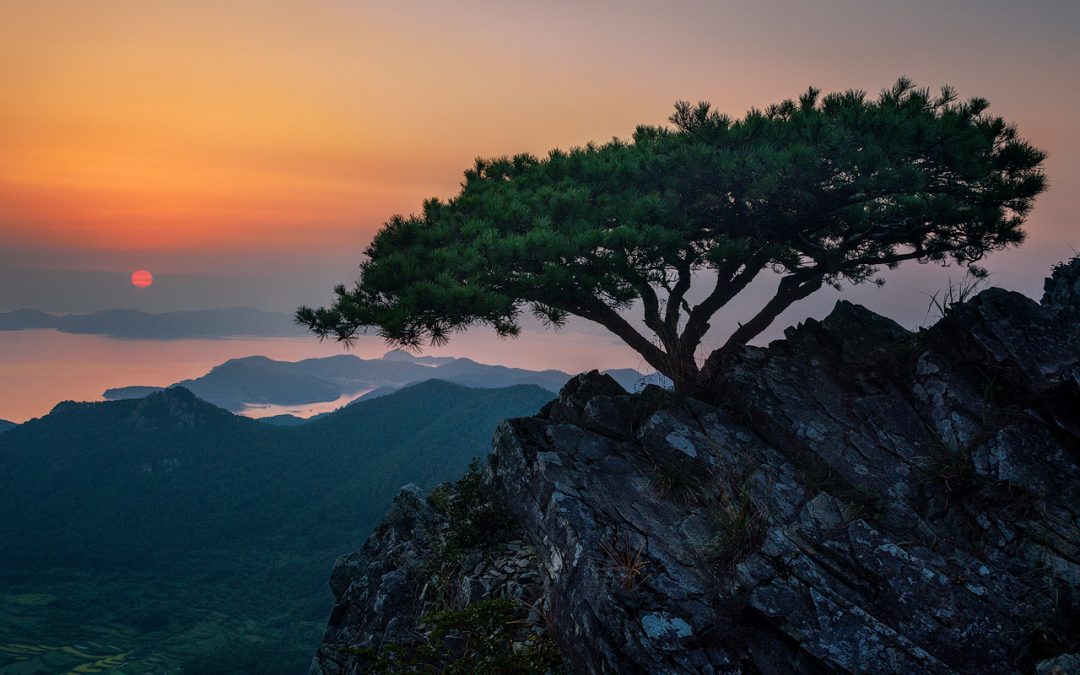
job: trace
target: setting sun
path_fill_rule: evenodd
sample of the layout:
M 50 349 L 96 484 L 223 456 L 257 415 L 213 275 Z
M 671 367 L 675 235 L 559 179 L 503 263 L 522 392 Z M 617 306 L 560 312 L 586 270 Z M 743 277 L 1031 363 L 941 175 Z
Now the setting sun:
M 131 282 L 133 286 L 140 288 L 146 288 L 151 286 L 153 282 L 153 275 L 148 270 L 136 270 L 131 275 Z

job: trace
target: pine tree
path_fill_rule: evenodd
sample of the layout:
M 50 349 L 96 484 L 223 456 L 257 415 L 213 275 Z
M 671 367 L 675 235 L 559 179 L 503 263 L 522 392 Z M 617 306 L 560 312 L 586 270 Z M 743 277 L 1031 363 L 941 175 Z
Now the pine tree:
M 530 155 L 477 160 L 453 199 L 427 201 L 419 215 L 392 217 L 365 250 L 360 279 L 351 290 L 339 285 L 330 308 L 299 308 L 296 320 L 320 336 L 347 341 L 371 327 L 393 345 L 414 349 L 445 343 L 454 332 L 484 324 L 503 336 L 518 335 L 522 312 L 529 311 L 550 327 L 563 326 L 571 314 L 604 325 L 685 392 L 708 386 L 709 362 L 702 366 L 697 352 L 717 313 L 767 269 L 780 275 L 776 292 L 752 318 L 737 327 L 711 360 L 759 335 L 783 310 L 822 287 L 877 281 L 876 271 L 908 261 L 966 265 L 978 275 L 984 254 L 1022 242 L 1022 224 L 1046 181 L 1040 166 L 1046 155 L 1019 137 L 1015 126 L 987 113 L 988 101 L 976 98 L 961 102 L 949 87 L 936 96 L 903 78 L 875 99 L 858 90 L 821 96 L 818 89 L 733 120 L 706 104 L 677 103 L 669 126 L 640 126 L 630 140 L 549 152 L 543 159 Z M 686 296 L 694 281 L 709 283 L 709 294 L 692 306 Z M 624 311 L 639 303 L 650 335 L 626 318 Z

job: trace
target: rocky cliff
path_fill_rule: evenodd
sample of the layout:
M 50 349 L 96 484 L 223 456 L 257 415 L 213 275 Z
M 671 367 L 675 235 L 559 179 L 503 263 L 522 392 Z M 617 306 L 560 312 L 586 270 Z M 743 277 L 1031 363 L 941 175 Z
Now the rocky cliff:
M 488 467 L 428 497 L 406 488 L 362 551 L 340 559 L 331 583 L 337 602 L 311 671 L 324 674 L 379 671 L 636 673 L 837 672 L 1077 672 L 1080 647 L 1080 259 L 1055 269 L 1042 303 L 995 288 L 952 306 L 935 326 L 915 334 L 850 302 L 839 302 L 827 319 L 803 323 L 766 348 L 746 347 L 728 358 L 711 401 L 686 400 L 654 387 L 631 397 L 609 378 L 593 373 L 576 377 L 536 417 L 508 420 L 498 428 Z

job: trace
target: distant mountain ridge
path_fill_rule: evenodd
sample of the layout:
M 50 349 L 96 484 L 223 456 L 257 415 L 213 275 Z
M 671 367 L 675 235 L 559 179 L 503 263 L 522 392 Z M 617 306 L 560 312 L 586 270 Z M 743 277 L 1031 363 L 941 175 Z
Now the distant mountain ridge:
M 162 340 L 245 336 L 282 337 L 305 335 L 306 331 L 295 325 L 291 317 L 285 314 L 266 311 L 248 307 L 168 312 L 154 314 L 135 310 L 115 309 L 82 314 L 55 315 L 32 309 L 26 309 L 0 313 L 0 331 L 13 331 L 52 328 L 66 333 L 104 335 L 118 338 Z
M 3 432 L 9 430 L 18 426 L 17 424 L 9 421 L 0 419 L 0 432 Z
M 535 371 L 498 365 L 482 364 L 467 358 L 416 356 L 400 350 L 394 350 L 377 359 L 364 359 L 348 354 L 290 362 L 255 356 L 232 359 L 217 366 L 201 377 L 181 381 L 172 386 L 185 387 L 202 399 L 234 412 L 261 405 L 294 406 L 335 401 L 343 397 L 360 394 L 364 400 L 386 395 L 406 385 L 430 379 L 436 379 L 476 388 L 496 388 L 528 384 L 556 393 L 572 374 L 557 370 Z M 604 371 L 630 391 L 635 391 L 648 382 L 657 382 L 657 377 L 647 377 L 632 368 Z M 108 400 L 139 398 L 162 388 L 131 386 L 106 390 L 102 395 Z M 296 424 L 300 418 L 292 416 L 274 416 L 270 423 Z
M 60 317 L 32 309 L 23 309 L 14 311 L 0 313 L 0 331 L 10 331 L 49 328 L 57 328 Z
M 175 478 L 204 482 L 237 472 L 246 481 L 235 489 L 269 489 L 268 484 L 245 482 L 265 473 L 292 488 L 318 489 L 324 497 L 342 477 L 333 475 L 344 467 L 365 475 L 365 485 L 381 483 L 367 464 L 377 457 L 404 451 L 401 443 L 407 439 L 411 448 L 393 468 L 404 476 L 386 482 L 387 491 L 379 501 L 387 502 L 402 481 L 414 480 L 429 483 L 429 470 L 409 466 L 415 456 L 446 457 L 451 448 L 467 450 L 454 464 L 462 470 L 470 457 L 487 453 L 487 436 L 501 418 L 525 412 L 552 399 L 551 393 L 532 384 L 481 390 L 430 378 L 385 396 L 340 409 L 298 429 L 278 429 L 232 413 L 203 400 L 184 387 L 172 387 L 140 399 L 100 402 L 61 402 L 47 415 L 16 426 L 0 442 L 0 502 L 4 506 L 0 529 L 25 527 L 23 520 L 6 518 L 34 502 L 33 513 L 56 507 L 57 474 L 68 474 L 81 485 L 93 484 L 97 498 L 135 500 L 134 486 L 154 481 L 141 474 L 161 471 Z M 344 492 L 336 495 L 344 504 L 358 501 L 360 493 Z M 346 530 L 358 531 L 355 517 L 341 521 Z M 86 531 L 74 539 L 100 538 L 104 533 Z M 489 431 L 475 434 L 472 426 L 482 419 Z M 53 495 L 48 500 L 35 501 L 38 490 Z M 70 525 L 71 516 L 52 522 L 57 527 Z M 320 474 L 317 479 L 306 474 L 310 468 Z M 282 524 L 272 519 L 267 523 L 276 529 Z M 242 471 L 230 464 L 243 460 Z M 378 514 L 363 517 L 370 524 Z M 0 552 L 0 560 L 14 551 Z M 316 499 L 314 492 L 303 499 Z M 232 488 L 222 498 L 231 498 Z

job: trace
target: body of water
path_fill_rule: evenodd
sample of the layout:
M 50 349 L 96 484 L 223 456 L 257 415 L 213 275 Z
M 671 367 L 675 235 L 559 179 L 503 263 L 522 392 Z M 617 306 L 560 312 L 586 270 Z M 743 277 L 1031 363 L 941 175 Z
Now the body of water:
M 252 404 L 245 407 L 239 414 L 257 419 L 267 417 L 286 414 L 306 418 L 319 414 L 332 412 L 344 406 L 371 391 L 373 389 L 364 389 L 353 393 L 345 394 L 332 401 L 320 402 L 296 405 L 262 404 Z
M 306 337 L 175 340 L 127 340 L 101 336 L 63 333 L 53 330 L 22 331 L 0 331 L 0 419 L 20 422 L 46 414 L 55 404 L 63 400 L 98 401 L 105 389 L 133 385 L 165 386 L 184 379 L 199 377 L 227 359 L 256 355 L 291 361 L 342 354 L 342 345 Z M 540 370 L 550 368 L 576 373 L 585 370 L 630 367 L 648 371 L 640 357 L 610 336 L 563 332 L 558 335 L 526 332 L 517 340 L 505 340 L 487 332 L 477 331 L 453 339 L 446 347 L 424 352 L 431 355 L 468 357 L 480 362 Z M 349 400 L 339 400 L 295 409 L 272 407 L 251 408 L 246 414 L 257 417 L 288 412 L 305 416 L 338 408 Z M 363 337 L 351 351 L 362 358 L 378 358 L 388 349 L 377 337 Z

